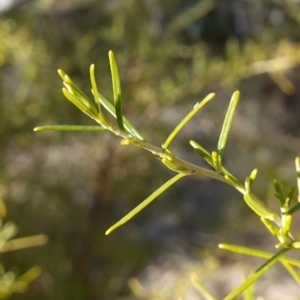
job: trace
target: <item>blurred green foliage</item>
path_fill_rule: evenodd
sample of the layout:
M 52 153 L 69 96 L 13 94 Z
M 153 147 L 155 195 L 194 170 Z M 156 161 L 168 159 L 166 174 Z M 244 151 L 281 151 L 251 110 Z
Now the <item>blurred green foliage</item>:
M 18 233 L 18 229 L 14 223 L 10 222 L 4 222 L 4 218 L 6 217 L 7 211 L 6 207 L 1 198 L 0 201 L 0 253 L 2 253 L 19 250 L 25 248 L 43 245 L 47 242 L 47 237 L 43 235 L 39 235 L 22 238 L 17 238 L 11 239 Z M 40 276 L 41 272 L 41 267 L 33 267 L 25 273 L 19 276 L 19 271 L 17 267 L 12 268 L 10 271 L 6 272 L 2 263 L 0 261 L 0 299 L 7 299 L 11 298 L 11 295 L 15 293 L 24 293 L 28 289 L 28 285 L 38 277 Z M 1 260 L 2 262 L 3 256 Z
M 238 1 L 186 1 L 128 0 L 114 1 L 24 0 L 13 4 L 0 14 L 1 35 L 0 54 L 0 161 L 1 191 L 11 214 L 25 234 L 46 233 L 51 241 L 46 247 L 9 256 L 9 260 L 22 269 L 35 264 L 42 266 L 44 273 L 28 292 L 29 299 L 118 299 L 131 293 L 126 281 L 129 276 L 137 276 L 144 266 L 163 251 L 187 251 L 214 241 L 197 238 L 199 233 L 218 234 L 222 229 L 230 234 L 236 220 L 234 211 L 241 209 L 234 200 L 236 196 L 228 192 L 223 186 L 191 181 L 182 184 L 170 194 L 169 201 L 163 201 L 119 234 L 107 238 L 103 235 L 114 215 L 116 220 L 138 203 L 141 197 L 149 194 L 167 178 L 168 174 L 158 163 L 154 165 L 150 157 L 131 148 L 124 151 L 108 135 L 93 133 L 88 134 L 52 133 L 34 136 L 32 129 L 39 124 L 91 124 L 89 120 L 63 99 L 56 70 L 60 68 L 66 71 L 83 90 L 90 86 L 86 69 L 95 62 L 102 94 L 110 96 L 111 90 L 107 52 L 112 49 L 117 53 L 123 87 L 125 114 L 147 139 L 160 145 L 182 115 L 182 110 L 187 111 L 204 95 L 212 91 L 219 92 L 219 105 L 186 128 L 178 142 L 179 149 L 185 157 L 186 140 L 197 135 L 207 146 L 215 142 L 208 139 L 221 125 L 225 103 L 233 89 L 240 89 L 245 100 L 232 131 L 234 157 L 224 157 L 230 170 L 234 161 L 243 161 L 243 168 L 234 171 L 244 176 L 243 170 L 251 170 L 252 165 L 261 166 L 263 178 L 282 178 L 291 183 L 293 179 L 291 157 L 295 157 L 299 148 L 299 92 L 297 84 L 299 80 L 299 2 L 290 0 Z M 224 206 L 223 198 L 232 198 L 233 206 Z M 201 207 L 211 207 L 211 215 L 203 213 Z M 216 219 L 214 228 L 207 225 L 210 218 Z M 269 191 L 260 190 L 262 197 L 269 198 Z M 226 230 L 219 227 L 229 216 Z M 174 240 L 186 245 L 177 249 Z M 236 239 L 243 238 L 241 225 L 241 236 L 235 231 Z M 277 149 L 270 154 L 270 148 Z

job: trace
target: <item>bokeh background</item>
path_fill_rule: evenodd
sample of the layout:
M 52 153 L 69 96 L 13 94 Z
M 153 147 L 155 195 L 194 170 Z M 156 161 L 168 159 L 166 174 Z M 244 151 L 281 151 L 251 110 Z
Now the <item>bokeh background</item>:
M 251 271 L 263 262 L 258 260 L 246 260 L 241 256 L 221 252 L 216 245 L 221 242 L 230 242 L 272 251 L 275 242 L 235 191 L 220 183 L 199 178 L 187 178 L 175 185 L 132 221 L 109 236 L 104 235 L 106 229 L 174 175 L 150 154 L 132 146 L 122 147 L 118 138 L 105 133 L 32 132 L 35 126 L 55 124 L 94 124 L 67 101 L 60 92 L 62 84 L 56 70 L 63 69 L 88 95 L 90 88 L 88 73 L 90 64 L 95 63 L 99 89 L 107 98 L 112 99 L 111 80 L 107 55 L 109 50 L 115 51 L 121 72 L 125 114 L 149 142 L 160 146 L 171 131 L 198 101 L 211 92 L 217 92 L 216 99 L 206 107 L 186 126 L 173 143 L 174 153 L 194 163 L 205 165 L 189 145 L 189 140 L 194 139 L 210 150 L 215 149 L 227 106 L 234 90 L 241 90 L 242 97 L 225 153 L 225 166 L 241 179 L 248 175 L 254 167 L 259 167 L 259 176 L 255 188 L 256 193 L 276 210 L 279 206 L 273 195 L 272 179 L 276 178 L 285 186 L 295 183 L 294 158 L 299 155 L 300 109 L 300 0 L 267 0 L 261 1 L 239 0 L 168 0 L 75 0 L 0 0 L 0 191 L 9 211 L 7 219 L 14 221 L 20 228 L 20 236 L 46 234 L 49 238 L 48 245 L 2 255 L 1 260 L 6 269 L 16 264 L 22 273 L 33 265 L 41 265 L 43 272 L 24 295 L 14 295 L 12 299 L 81 300 L 118 299 L 202 299 L 190 283 L 189 275 L 194 272 L 221 297 L 234 287 Z M 257 284 L 257 294 L 270 299 L 296 299 L 300 289 L 279 266 Z

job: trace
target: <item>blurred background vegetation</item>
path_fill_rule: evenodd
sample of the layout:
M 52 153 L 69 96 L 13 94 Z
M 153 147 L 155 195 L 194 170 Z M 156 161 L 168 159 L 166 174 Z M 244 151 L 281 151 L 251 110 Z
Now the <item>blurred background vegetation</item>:
M 1 255 L 1 261 L 6 269 L 16 264 L 22 272 L 34 265 L 42 266 L 43 273 L 30 287 L 25 295 L 14 295 L 12 299 L 86 300 L 111 299 L 201 299 L 189 282 L 189 275 L 194 271 L 222 296 L 259 262 L 251 261 L 247 266 L 237 262 L 244 258 L 222 253 L 215 248 L 219 242 L 230 242 L 272 250 L 273 241 L 236 192 L 220 183 L 198 178 L 188 178 L 179 183 L 128 224 L 107 237 L 103 234 L 106 229 L 173 175 L 149 154 L 133 147 L 121 147 L 118 139 L 105 133 L 33 133 L 32 129 L 39 125 L 62 124 L 92 124 L 90 120 L 67 101 L 61 93 L 61 81 L 55 70 L 62 69 L 88 94 L 90 89 L 88 67 L 94 62 L 101 93 L 111 100 L 112 94 L 107 52 L 115 51 L 120 68 L 123 87 L 125 114 L 147 139 L 158 146 L 187 112 L 209 92 L 216 92 L 218 97 L 183 130 L 173 145 L 174 152 L 191 162 L 202 164 L 187 142 L 193 138 L 211 150 L 215 148 L 226 108 L 233 90 L 240 89 L 242 97 L 226 151 L 226 167 L 240 178 L 244 178 L 255 166 L 260 170 L 256 193 L 276 208 L 271 181 L 275 177 L 284 183 L 295 183 L 294 158 L 299 155 L 300 101 L 300 0 L 266 0 L 262 1 L 238 0 L 171 0 L 167 1 L 149 0 L 38 0 L 2 0 L 0 6 L 0 193 L 8 208 L 8 217 L 20 227 L 23 235 L 47 234 L 50 242 L 45 246 Z M 300 294 L 294 283 L 289 281 L 284 271 L 275 272 L 257 287 L 258 293 L 269 299 L 285 299 Z M 265 286 L 271 279 L 278 288 L 276 294 Z

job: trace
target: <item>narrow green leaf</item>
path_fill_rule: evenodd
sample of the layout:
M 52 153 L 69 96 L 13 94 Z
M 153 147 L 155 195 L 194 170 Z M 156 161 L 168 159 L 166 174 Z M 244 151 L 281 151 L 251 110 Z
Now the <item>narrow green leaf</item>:
M 115 118 L 117 118 L 115 110 L 115 108 L 104 96 L 99 93 L 99 100 L 104 108 Z M 128 120 L 123 116 L 124 127 L 125 127 L 128 132 L 132 134 L 132 136 L 133 136 L 142 141 L 144 141 L 143 137 L 140 134 Z
M 248 277 L 242 284 L 227 295 L 223 300 L 231 300 L 236 299 L 237 295 L 238 296 L 246 289 L 256 281 L 266 272 L 285 254 L 289 249 L 283 249 L 281 250 L 275 254 L 266 262 L 259 268 Z
M 250 193 L 251 189 L 250 181 L 251 183 L 251 181 L 249 177 L 246 177 L 245 182 L 245 187 L 246 193 Z
M 292 243 L 292 247 L 296 249 L 300 249 L 300 241 L 297 241 Z
M 28 284 L 30 283 L 39 277 L 42 273 L 43 272 L 41 267 L 37 266 L 34 266 L 25 273 L 20 276 L 17 280 L 18 282 L 22 282 Z
M 70 101 L 82 111 L 89 116 L 94 119 L 97 115 L 98 113 L 95 107 L 92 102 L 87 95 L 84 94 L 74 83 L 71 79 L 64 71 L 58 69 L 58 73 L 63 80 L 63 85 L 64 83 L 65 88 L 63 88 L 63 92 L 66 98 Z M 67 91 L 68 93 L 64 92 Z
M 88 115 L 90 116 L 91 111 L 90 113 L 89 107 L 88 109 L 82 102 L 78 100 L 78 98 L 69 92 L 66 88 L 62 88 L 62 91 L 65 97 L 78 108 L 83 112 Z
M 224 120 L 222 129 L 220 135 L 217 148 L 218 152 L 222 155 L 224 151 L 228 137 L 229 133 L 233 120 L 234 116 L 240 97 L 240 93 L 239 91 L 235 91 L 232 96 L 226 115 Z
M 256 169 L 254 169 L 251 173 L 249 177 L 250 181 L 250 188 L 251 188 L 256 177 L 258 172 L 258 171 L 257 167 Z
M 90 109 L 95 109 L 93 110 L 97 111 L 93 103 L 89 98 L 89 97 L 82 92 L 72 81 L 69 77 L 69 76 L 66 75 L 65 77 L 66 79 L 67 80 L 63 81 L 64 86 L 67 88 L 68 92 L 72 94 L 81 102 L 87 107 Z
M 107 235 L 111 233 L 112 231 L 126 223 L 142 210 L 147 206 L 161 194 L 180 179 L 187 175 L 187 174 L 180 173 L 168 181 L 159 188 L 147 198 L 136 207 L 130 212 L 120 220 L 108 229 L 105 234 Z
M 276 192 L 275 195 L 280 201 L 281 205 L 284 205 L 285 201 L 285 199 L 281 188 L 280 185 L 276 179 L 273 180 L 274 187 Z
M 213 163 L 213 167 L 214 167 L 216 171 L 222 173 L 222 162 L 220 153 L 219 153 L 215 151 L 213 151 L 212 154 Z
M 297 187 L 294 186 L 290 187 L 290 188 L 288 192 L 287 198 L 285 200 L 285 205 L 288 209 L 290 206 L 290 204 L 293 198 L 294 194 L 296 190 L 296 188 Z
M 98 114 L 95 108 L 96 107 L 90 107 L 86 106 L 86 104 L 79 99 L 72 93 L 71 93 L 65 88 L 62 89 L 62 90 L 65 97 L 84 113 L 93 119 L 96 119 Z
M 213 160 L 211 154 L 199 144 L 192 140 L 190 141 L 190 145 L 194 148 L 195 152 L 199 155 L 205 160 L 213 167 Z
M 46 126 L 42 126 L 34 128 L 34 131 L 43 131 L 47 130 L 60 131 L 106 131 L 106 129 L 100 126 L 90 126 L 72 125 L 50 125 Z
M 182 173 L 186 173 L 186 174 L 190 173 L 190 171 L 188 167 L 184 165 L 180 165 L 175 162 L 177 162 L 176 160 L 174 161 L 171 155 L 167 156 L 166 156 L 161 160 L 164 165 L 170 169 L 176 172 Z
M 291 228 L 292 220 L 292 215 L 283 215 L 282 218 L 283 227 L 282 230 L 283 228 L 283 232 L 287 237 L 289 233 Z
M 294 186 L 290 187 L 288 194 L 288 198 L 292 199 L 296 190 L 296 188 L 297 187 Z
M 112 77 L 112 81 L 114 100 L 115 108 L 118 125 L 119 125 L 120 129 L 124 130 L 123 118 L 122 109 L 122 101 L 121 84 L 119 72 L 116 60 L 113 52 L 109 50 L 109 58 L 111 73 Z
M 45 235 L 34 235 L 36 236 L 31 236 L 22 238 L 18 238 L 9 240 L 4 243 L 2 242 L 0 246 L 0 251 L 1 253 L 5 252 L 9 252 L 18 250 L 28 248 L 45 245 L 48 241 L 48 237 Z
M 288 212 L 288 214 L 292 215 L 293 214 L 297 211 L 300 210 L 300 202 L 299 202 L 291 208 Z
M 57 71 L 60 76 L 62 79 L 63 80 L 65 79 L 63 78 L 67 75 L 63 70 L 59 69 Z
M 261 218 L 262 223 L 264 224 L 266 228 L 270 231 L 270 233 L 276 237 L 280 236 L 279 235 L 279 228 L 275 225 L 273 221 L 269 221 L 271 220 L 265 218 Z
M 221 249 L 229 251 L 240 254 L 252 256 L 262 258 L 269 259 L 275 254 L 273 253 L 272 253 L 256 249 L 230 244 L 220 244 L 217 246 Z M 279 258 L 280 263 L 281 262 L 285 262 L 296 267 L 300 268 L 300 261 L 295 259 L 283 256 Z
M 200 281 L 197 275 L 196 274 L 192 274 L 191 277 L 191 281 L 193 285 L 202 296 L 207 300 L 218 300 L 218 298 L 214 295 L 206 288 L 204 286 Z
M 167 149 L 174 138 L 179 132 L 191 119 L 200 109 L 215 97 L 215 93 L 211 93 L 205 97 L 201 102 L 196 104 L 191 112 L 187 114 L 181 122 L 180 122 L 162 145 L 163 149 Z
M 268 220 L 274 221 L 278 219 L 279 217 L 270 209 L 259 199 L 251 193 L 247 193 L 244 195 L 244 199 L 247 205 L 258 215 L 263 218 L 270 219 Z
M 95 76 L 95 66 L 93 63 L 90 67 L 90 77 L 92 89 L 92 93 L 94 97 L 95 102 L 98 107 L 98 110 L 100 115 L 102 119 L 104 118 L 102 114 L 101 107 L 101 103 L 97 100 L 99 99 L 99 95 L 96 81 Z

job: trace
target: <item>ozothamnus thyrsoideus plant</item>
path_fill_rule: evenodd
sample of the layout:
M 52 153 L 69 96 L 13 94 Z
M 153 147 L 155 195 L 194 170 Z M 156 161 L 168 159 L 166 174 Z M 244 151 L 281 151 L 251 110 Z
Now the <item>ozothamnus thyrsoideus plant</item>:
M 97 126 L 64 125 L 54 125 L 38 127 L 33 130 L 38 131 L 45 130 L 68 131 L 107 131 L 121 138 L 121 145 L 134 145 L 151 152 L 157 158 L 168 168 L 174 171 L 175 175 L 125 216 L 106 231 L 106 236 L 117 228 L 123 225 L 136 215 L 172 185 L 181 179 L 188 176 L 202 176 L 221 181 L 231 186 L 241 193 L 246 203 L 260 219 L 272 235 L 277 238 L 278 242 L 275 246 L 277 252 L 271 253 L 250 248 L 227 244 L 219 244 L 220 248 L 235 252 L 258 257 L 262 257 L 266 259 L 265 263 L 254 272 L 239 286 L 225 296 L 224 300 L 234 299 L 247 289 L 277 262 L 281 263 L 296 281 L 300 285 L 300 275 L 297 270 L 300 266 L 300 261 L 284 256 L 288 251 L 300 249 L 300 241 L 291 229 L 292 217 L 300 208 L 300 157 L 296 157 L 297 188 L 291 187 L 286 196 L 282 191 L 278 182 L 274 181 L 275 191 L 281 207 L 279 215 L 263 203 L 251 190 L 257 174 L 257 169 L 254 169 L 244 182 L 239 181 L 234 175 L 223 166 L 223 156 L 227 140 L 240 97 L 239 90 L 233 93 L 223 124 L 216 149 L 211 153 L 193 139 L 190 144 L 197 154 L 201 156 L 213 169 L 207 169 L 185 161 L 173 154 L 170 148 L 171 142 L 178 133 L 186 124 L 200 109 L 214 98 L 214 93 L 209 94 L 188 113 L 166 139 L 160 148 L 147 142 L 143 137 L 125 117 L 122 111 L 122 97 L 120 77 L 114 54 L 110 50 L 109 60 L 112 78 L 113 94 L 113 103 L 107 100 L 98 90 L 94 74 L 95 66 L 91 64 L 90 75 L 93 97 L 93 101 L 78 88 L 67 74 L 61 70 L 57 71 L 62 78 L 64 86 L 62 90 L 66 98 L 81 110 L 85 114 L 96 121 Z M 191 278 L 193 285 L 208 299 L 219 299 L 202 285 L 197 276 L 193 274 Z M 116 123 L 109 122 L 104 112 L 108 112 L 116 119 Z M 291 204 L 296 190 L 298 194 L 296 204 Z

